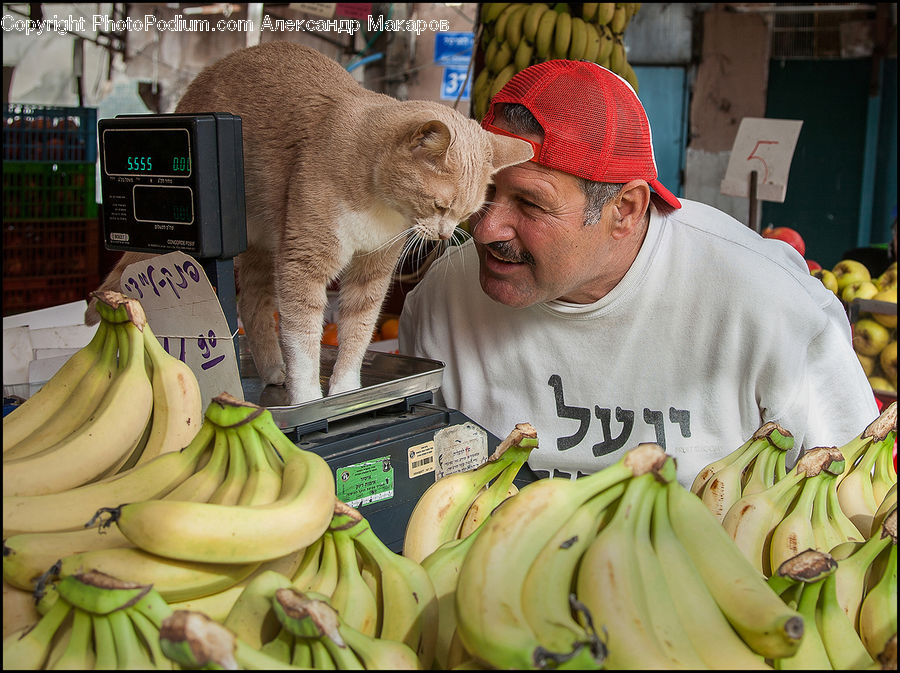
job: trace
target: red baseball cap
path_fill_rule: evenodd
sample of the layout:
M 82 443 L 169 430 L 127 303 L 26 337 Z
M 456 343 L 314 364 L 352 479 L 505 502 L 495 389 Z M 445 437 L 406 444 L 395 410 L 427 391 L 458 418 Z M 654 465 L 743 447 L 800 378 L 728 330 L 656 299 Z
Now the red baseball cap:
M 681 208 L 679 200 L 659 182 L 648 117 L 635 92 L 626 80 L 598 64 L 586 61 L 552 60 L 530 66 L 516 74 L 492 99 L 488 110 L 480 125 L 487 130 L 504 135 L 520 137 L 493 125 L 496 104 L 521 103 L 533 114 L 544 130 L 544 142 L 538 143 L 522 138 L 534 146 L 533 162 L 593 181 L 622 184 L 635 179 L 643 179 L 666 203 L 675 208 Z

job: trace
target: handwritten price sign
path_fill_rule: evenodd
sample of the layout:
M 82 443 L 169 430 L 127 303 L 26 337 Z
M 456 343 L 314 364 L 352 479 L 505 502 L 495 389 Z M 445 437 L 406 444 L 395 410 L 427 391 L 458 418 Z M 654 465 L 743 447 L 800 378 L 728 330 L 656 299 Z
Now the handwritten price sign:
M 127 266 L 121 280 L 121 292 L 140 301 L 153 331 L 168 353 L 189 365 L 200 383 L 204 410 L 213 397 L 225 391 L 243 400 L 239 369 L 231 334 L 220 303 L 201 265 L 186 253 L 175 251 Z
M 800 120 L 790 120 L 755 118 L 742 118 L 731 153 L 725 176 L 720 186 L 721 193 L 729 196 L 749 197 L 750 174 L 757 171 L 757 199 L 784 203 L 790 166 L 802 124 Z

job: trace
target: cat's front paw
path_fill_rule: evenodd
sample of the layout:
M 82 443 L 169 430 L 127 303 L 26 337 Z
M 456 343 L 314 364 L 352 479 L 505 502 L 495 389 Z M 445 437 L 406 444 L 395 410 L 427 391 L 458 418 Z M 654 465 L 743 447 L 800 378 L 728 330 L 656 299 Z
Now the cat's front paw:
M 290 405 L 297 405 L 314 400 L 321 399 L 323 396 L 321 389 L 318 385 L 313 386 L 309 385 L 299 385 L 286 382 L 285 386 Z
M 332 375 L 329 388 L 329 395 L 331 396 L 345 392 L 358 389 L 361 387 L 361 383 L 360 374 L 354 375 L 342 376 Z

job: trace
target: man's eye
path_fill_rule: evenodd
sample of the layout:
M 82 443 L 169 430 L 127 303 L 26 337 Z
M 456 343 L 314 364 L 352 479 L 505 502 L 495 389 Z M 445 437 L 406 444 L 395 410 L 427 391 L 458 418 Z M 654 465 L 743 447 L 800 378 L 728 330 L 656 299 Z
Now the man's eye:
M 524 198 L 519 197 L 517 200 L 523 206 L 527 208 L 540 208 L 536 204 Z

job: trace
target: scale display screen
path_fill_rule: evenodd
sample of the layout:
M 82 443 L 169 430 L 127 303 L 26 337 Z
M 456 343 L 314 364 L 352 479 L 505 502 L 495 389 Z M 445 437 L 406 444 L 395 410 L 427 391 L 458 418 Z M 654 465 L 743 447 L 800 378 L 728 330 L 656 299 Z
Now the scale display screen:
M 191 138 L 188 129 L 104 129 L 103 134 L 104 158 L 104 167 L 107 174 L 117 176 L 128 176 L 141 175 L 167 177 L 189 177 L 191 173 Z
M 230 259 L 247 248 L 244 199 L 241 118 L 224 112 L 194 114 L 124 115 L 98 121 L 98 133 L 105 247 L 111 250 L 128 250 L 161 254 L 174 250 L 180 250 L 199 259 Z
M 156 186 L 134 185 L 133 192 L 134 217 L 138 222 L 159 223 L 192 224 L 194 219 L 194 204 L 193 193 L 191 187 L 173 186 Z

